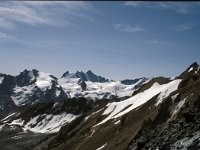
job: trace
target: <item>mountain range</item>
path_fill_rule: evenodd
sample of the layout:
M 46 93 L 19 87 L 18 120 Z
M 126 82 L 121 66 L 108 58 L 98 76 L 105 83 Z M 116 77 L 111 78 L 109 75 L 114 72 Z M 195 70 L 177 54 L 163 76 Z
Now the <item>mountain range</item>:
M 40 72 L 36 70 L 29 71 L 25 70 L 16 76 L 0 74 L 0 98 L 1 110 L 0 133 L 0 144 L 2 149 L 9 150 L 13 149 L 20 150 L 26 150 L 30 149 L 37 150 L 45 150 L 49 149 L 54 150 L 117 150 L 164 149 L 200 149 L 200 139 L 200 68 L 197 63 L 193 63 L 182 73 L 173 79 L 164 77 L 142 78 L 132 80 L 128 79 L 121 81 L 113 81 L 96 75 L 90 71 L 73 73 L 65 72 L 61 78 L 57 78 L 48 73 Z
M 17 106 L 30 105 L 37 103 L 46 102 L 60 102 L 70 98 L 79 97 L 84 97 L 87 99 L 97 100 L 104 99 L 109 99 L 120 98 L 126 96 L 130 96 L 134 90 L 140 87 L 144 82 L 148 80 L 147 78 L 143 78 L 132 80 L 131 84 L 127 84 L 122 81 L 110 81 L 100 76 L 95 75 L 92 71 L 87 71 L 86 73 L 77 71 L 76 73 L 69 73 L 69 70 L 63 74 L 61 78 L 57 78 L 52 75 L 48 73 L 41 72 L 35 69 L 31 70 L 25 70 L 18 75 L 14 76 L 4 74 L 0 74 L 0 106 L 2 114 L 3 115 L 11 110 Z

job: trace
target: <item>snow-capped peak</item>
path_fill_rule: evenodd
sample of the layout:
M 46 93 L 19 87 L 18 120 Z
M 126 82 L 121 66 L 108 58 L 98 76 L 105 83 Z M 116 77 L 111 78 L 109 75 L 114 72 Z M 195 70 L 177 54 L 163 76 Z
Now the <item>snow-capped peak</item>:
M 200 66 L 196 63 L 198 62 L 195 62 L 189 66 L 178 78 L 190 78 L 197 75 L 197 76 L 200 75 Z
M 75 72 L 77 73 L 69 73 L 69 71 L 66 71 L 62 76 L 62 78 L 78 78 L 82 80 L 82 81 L 86 81 L 97 82 L 102 83 L 109 82 L 109 80 L 101 76 L 99 76 L 95 74 L 90 70 L 86 71 L 88 72 L 78 71 Z

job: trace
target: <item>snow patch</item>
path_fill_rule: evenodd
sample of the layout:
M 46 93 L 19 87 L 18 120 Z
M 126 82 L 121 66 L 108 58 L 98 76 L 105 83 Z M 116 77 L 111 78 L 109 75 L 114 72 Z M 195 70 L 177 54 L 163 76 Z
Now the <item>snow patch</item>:
M 120 123 L 122 121 L 120 120 L 116 121 L 114 124 L 116 125 Z
M 105 108 L 103 108 L 97 111 L 92 113 L 91 116 L 96 114 L 103 110 Z
M 4 124 L 5 125 L 0 125 L 0 131 L 2 131 L 2 128 L 6 125 Z
M 191 67 L 188 72 L 191 72 L 193 69 L 193 67 Z
M 0 77 L 0 84 L 1 84 L 4 78 L 5 77 Z
M 105 144 L 95 150 L 102 150 L 107 144 L 108 143 Z
M 58 97 L 60 95 L 60 91 L 58 90 L 56 90 L 56 96 Z
M 20 119 L 16 119 L 18 120 L 14 120 L 9 124 L 12 125 L 18 125 L 23 126 L 24 122 L 24 120 Z
M 172 101 L 174 101 L 179 94 L 178 92 L 177 94 L 176 94 L 171 97 Z
M 92 130 L 92 132 L 89 137 L 93 137 L 92 136 L 95 132 L 95 130 Z
M 15 105 L 19 106 L 23 104 L 27 101 L 29 100 L 28 97 L 30 95 L 33 93 L 35 86 L 33 83 L 32 85 L 21 87 L 17 86 L 13 89 L 14 95 L 12 96 L 11 97 L 13 101 L 15 104 Z
M 172 113 L 172 115 L 176 114 L 181 108 L 185 103 L 186 99 L 187 98 L 184 99 L 177 104 Z
M 16 112 L 15 112 L 11 114 L 2 119 L 1 121 L 5 121 L 6 120 L 10 117 L 16 114 Z

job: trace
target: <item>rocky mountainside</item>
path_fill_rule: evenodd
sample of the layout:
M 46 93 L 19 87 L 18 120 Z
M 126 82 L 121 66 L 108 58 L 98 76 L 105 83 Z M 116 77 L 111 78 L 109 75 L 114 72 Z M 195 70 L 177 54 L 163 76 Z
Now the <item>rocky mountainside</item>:
M 11 149 L 18 146 L 22 149 L 45 150 L 49 149 L 54 150 L 84 150 L 88 149 L 93 150 L 123 150 L 127 149 L 134 150 L 139 149 L 199 149 L 200 133 L 199 134 L 200 124 L 200 66 L 196 63 L 194 63 L 181 74 L 172 80 L 164 77 L 159 77 L 153 78 L 145 82 L 132 92 L 131 96 L 122 98 L 113 98 L 112 101 L 108 99 L 103 99 L 95 101 L 87 98 L 69 98 L 63 101 L 54 101 L 48 102 L 44 101 L 27 106 L 21 106 L 14 110 L 6 117 L 1 120 L 0 125 L 0 145 L 5 149 Z M 70 84 L 80 82 L 76 75 L 68 74 L 57 80 L 59 84 L 63 82 Z M 86 89 L 93 86 L 94 82 L 88 81 L 84 81 L 87 85 Z M 73 78 L 73 83 L 70 79 L 68 83 L 68 78 Z M 124 81 L 128 84 L 133 81 Z M 104 83 L 98 83 L 101 87 Z M 122 84 L 121 81 L 116 84 Z M 82 89 L 82 93 L 86 92 Z M 31 141 L 29 137 L 33 137 Z M 67 85 L 64 91 L 66 92 Z M 28 137 L 27 139 L 23 137 Z

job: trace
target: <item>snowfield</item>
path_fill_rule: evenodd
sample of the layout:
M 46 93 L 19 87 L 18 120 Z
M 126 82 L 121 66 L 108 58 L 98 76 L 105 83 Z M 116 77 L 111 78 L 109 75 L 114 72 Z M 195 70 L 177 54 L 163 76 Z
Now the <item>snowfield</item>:
M 110 96 L 115 96 L 120 98 L 126 96 L 131 96 L 134 90 L 138 89 L 136 88 L 138 84 L 142 84 L 144 81 L 145 80 L 141 79 L 137 82 L 135 84 L 129 85 L 122 84 L 120 81 L 113 81 L 102 83 L 98 82 L 94 82 L 88 81 L 85 82 L 87 86 L 86 90 L 82 91 L 82 89 L 78 82 L 79 82 L 80 79 L 78 78 L 65 77 L 58 80 L 59 85 L 63 88 L 65 92 L 69 94 L 70 97 L 84 97 L 89 99 L 93 99 L 93 100 L 106 98 L 108 99 L 112 97 Z
M 49 76 L 52 74 L 42 72 L 38 72 L 39 76 L 37 77 L 36 86 L 38 86 L 40 89 L 45 90 L 47 88 L 51 88 L 52 82 L 53 79 Z
M 12 96 L 11 97 L 16 106 L 19 106 L 25 104 L 25 102 L 29 100 L 28 97 L 28 95 L 30 95 L 35 91 L 34 87 L 35 89 L 35 85 L 31 85 L 22 87 L 17 86 L 14 88 L 13 89 L 14 95 Z
M 102 115 L 108 115 L 105 119 L 96 125 L 96 126 L 104 123 L 109 120 L 113 118 L 117 118 L 127 113 L 141 105 L 145 103 L 153 97 L 159 94 L 159 97 L 158 95 L 156 106 L 160 104 L 165 97 L 169 96 L 169 94 L 177 89 L 179 84 L 181 81 L 182 80 L 178 79 L 165 84 L 161 85 L 157 83 L 154 83 L 150 88 L 127 99 L 123 101 L 118 102 L 114 102 L 107 104 L 107 108 L 103 113 Z
M 32 118 L 26 123 L 25 122 L 25 121 L 21 119 L 14 120 L 8 125 L 20 125 L 24 131 L 30 130 L 31 131 L 37 133 L 54 133 L 59 131 L 63 124 L 64 125 L 65 123 L 69 123 L 78 117 L 79 115 L 68 114 L 64 112 L 65 113 L 57 114 L 59 115 L 47 114 L 49 115 L 45 114 L 39 115 Z M 7 117 L 2 120 L 2 121 L 6 123 L 7 121 L 5 120 L 9 117 Z M 12 116 L 13 114 L 9 115 Z

